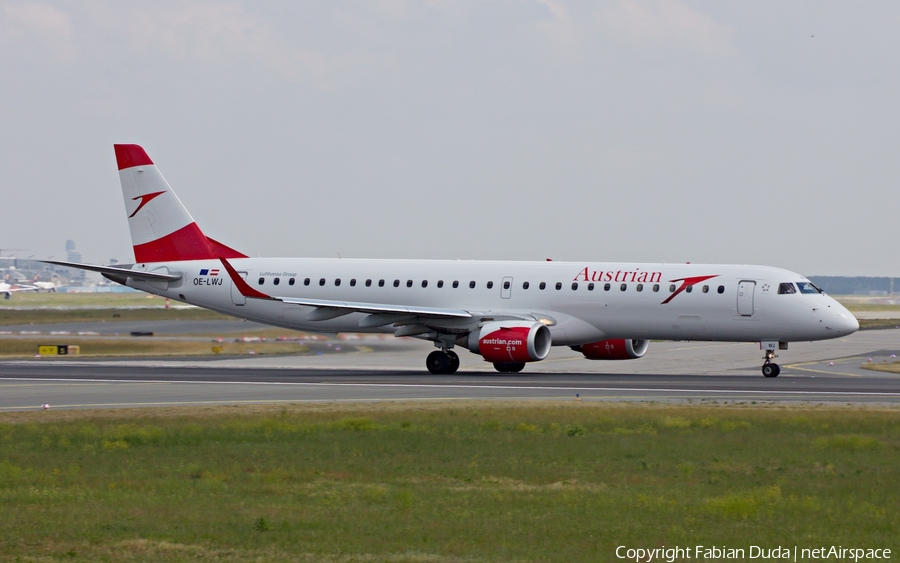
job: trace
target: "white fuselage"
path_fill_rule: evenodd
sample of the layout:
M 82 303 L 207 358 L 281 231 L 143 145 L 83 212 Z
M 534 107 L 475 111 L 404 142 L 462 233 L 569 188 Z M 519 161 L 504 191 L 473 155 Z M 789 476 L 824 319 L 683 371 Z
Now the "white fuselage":
M 553 345 L 574 346 L 611 338 L 678 340 L 753 341 L 808 341 L 835 338 L 854 332 L 859 327 L 855 318 L 842 305 L 823 293 L 778 294 L 779 284 L 808 281 L 796 273 L 772 267 L 734 265 L 468 261 L 259 258 L 229 259 L 232 267 L 244 276 L 249 286 L 268 295 L 289 298 L 392 304 L 408 306 L 523 313 L 540 319 L 550 327 Z M 246 298 L 234 285 L 219 260 L 192 260 L 135 265 L 134 269 L 184 274 L 177 282 L 127 281 L 132 287 L 238 317 L 287 328 L 316 332 L 395 332 L 394 325 L 366 326 L 367 313 L 355 312 L 325 320 L 308 320 L 307 315 L 316 308 L 273 300 Z M 458 319 L 460 334 L 474 329 L 475 319 Z M 683 280 L 703 279 L 686 288 Z

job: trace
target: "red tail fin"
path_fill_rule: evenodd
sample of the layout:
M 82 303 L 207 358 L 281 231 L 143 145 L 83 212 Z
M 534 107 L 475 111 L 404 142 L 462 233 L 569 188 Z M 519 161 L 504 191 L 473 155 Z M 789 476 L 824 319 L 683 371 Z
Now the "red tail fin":
M 141 146 L 135 145 L 114 145 L 133 244 L 137 263 L 222 258 L 246 258 L 247 256 L 204 235 Z

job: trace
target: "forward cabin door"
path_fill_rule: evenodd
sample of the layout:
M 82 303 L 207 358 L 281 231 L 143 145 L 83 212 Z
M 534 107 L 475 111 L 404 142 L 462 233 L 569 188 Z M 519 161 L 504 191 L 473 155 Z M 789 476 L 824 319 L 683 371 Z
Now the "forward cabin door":
M 231 297 L 233 304 L 238 306 L 242 306 L 246 304 L 246 299 L 232 280 L 231 285 Z M 236 272 L 242 279 L 246 280 L 248 273 L 246 272 Z
M 503 277 L 501 285 L 501 298 L 506 299 L 510 299 L 513 279 L 512 277 Z
M 756 284 L 755 281 L 744 280 L 739 282 L 737 300 L 737 304 L 738 314 L 747 317 L 754 315 L 754 296 Z

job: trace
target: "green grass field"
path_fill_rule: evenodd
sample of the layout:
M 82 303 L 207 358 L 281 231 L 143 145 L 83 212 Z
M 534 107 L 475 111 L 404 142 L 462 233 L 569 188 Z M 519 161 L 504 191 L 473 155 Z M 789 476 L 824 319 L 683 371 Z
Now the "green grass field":
M 0 414 L 0 561 L 339 561 L 344 562 L 615 561 L 615 546 L 716 546 L 841 545 L 898 549 L 900 519 L 900 410 L 875 408 L 666 406 L 572 403 L 443 403 L 234 407 L 87 412 L 71 411 Z
M 153 357 L 186 356 L 243 355 L 252 353 L 257 355 L 286 354 L 303 354 L 309 352 L 308 347 L 295 341 L 291 342 L 235 342 L 231 341 L 217 342 L 188 339 L 150 338 L 110 338 L 54 336 L 28 338 L 0 338 L 0 357 L 7 358 L 35 357 L 39 346 L 59 344 L 78 345 L 80 348 L 78 356 L 71 356 L 72 360 L 78 357 L 125 357 L 148 356 Z M 222 348 L 217 353 L 213 347 Z

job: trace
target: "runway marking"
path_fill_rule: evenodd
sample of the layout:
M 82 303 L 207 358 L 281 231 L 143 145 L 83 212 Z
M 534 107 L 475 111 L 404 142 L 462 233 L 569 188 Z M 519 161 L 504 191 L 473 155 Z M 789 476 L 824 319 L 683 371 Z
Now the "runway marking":
M 386 383 L 337 383 L 315 382 L 247 382 L 172 380 L 130 380 L 75 378 L 32 378 L 0 377 L 0 381 L 36 381 L 59 382 L 96 383 L 155 384 L 239 385 L 254 386 L 335 387 L 413 388 L 521 390 L 597 392 L 629 392 L 721 394 L 747 394 L 796 395 L 801 396 L 812 395 L 829 396 L 834 395 L 849 396 L 900 396 L 900 392 L 831 391 L 777 390 L 686 389 L 668 388 L 600 387 L 563 387 L 541 386 L 503 385 L 422 384 Z
M 862 377 L 862 374 L 823 370 L 801 367 L 802 366 L 823 364 L 823 361 L 817 361 L 803 362 L 794 364 L 786 365 L 785 368 L 795 369 L 803 371 L 833 375 L 843 375 L 851 377 Z M 841 362 L 843 361 L 848 362 L 856 358 L 861 358 L 861 356 L 855 356 L 851 357 L 848 357 L 831 360 L 826 361 Z

